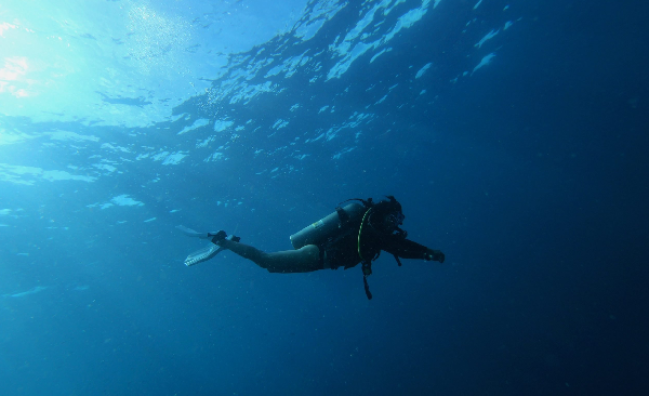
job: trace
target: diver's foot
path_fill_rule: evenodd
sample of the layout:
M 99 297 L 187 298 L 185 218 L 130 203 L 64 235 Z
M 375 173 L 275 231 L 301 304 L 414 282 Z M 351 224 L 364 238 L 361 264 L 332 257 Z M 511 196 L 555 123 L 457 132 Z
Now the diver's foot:
M 227 236 L 226 232 L 222 230 L 220 230 L 215 234 L 211 240 L 211 242 L 218 245 L 218 241 L 219 242 L 225 239 Z

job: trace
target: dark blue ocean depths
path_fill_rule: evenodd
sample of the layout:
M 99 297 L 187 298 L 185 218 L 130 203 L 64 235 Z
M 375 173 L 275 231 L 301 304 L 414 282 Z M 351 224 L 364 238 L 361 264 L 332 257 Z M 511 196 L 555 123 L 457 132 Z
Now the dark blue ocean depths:
M 82 21 L 99 17 L 90 10 L 53 14 L 60 32 L 29 21 L 48 17 L 37 7 L 21 13 L 0 5 L 0 174 L 0 395 L 640 395 L 649 392 L 649 44 L 647 2 L 452 0 L 317 0 L 264 10 L 269 3 L 248 1 L 157 5 L 117 0 L 95 4 L 129 12 L 123 35 L 106 19 L 104 25 Z M 404 259 L 400 268 L 388 253 L 378 258 L 368 279 L 374 297 L 370 302 L 364 294 L 361 267 L 300 274 L 273 274 L 227 251 L 207 262 L 186 268 L 183 259 L 206 243 L 176 231 L 176 224 L 203 231 L 222 229 L 265 251 L 291 250 L 289 235 L 326 215 L 347 198 L 379 198 L 392 194 L 403 204 L 409 238 L 446 254 L 445 264 Z M 9 50 L 13 33 L 30 31 L 36 37 L 55 37 L 88 50 L 87 59 L 113 59 L 114 65 L 62 67 L 58 76 L 86 73 L 87 83 L 57 86 L 56 79 L 37 84 L 28 74 L 46 67 Z M 276 19 L 291 24 L 235 51 L 242 36 L 224 33 L 235 25 L 251 30 Z

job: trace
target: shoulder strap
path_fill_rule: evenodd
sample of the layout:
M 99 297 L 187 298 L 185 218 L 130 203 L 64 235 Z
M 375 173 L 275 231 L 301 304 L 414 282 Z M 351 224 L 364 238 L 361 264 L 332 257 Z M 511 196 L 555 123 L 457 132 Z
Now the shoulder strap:
M 339 218 L 341 226 L 347 224 L 350 220 L 349 214 L 342 208 L 340 206 L 335 208 Z

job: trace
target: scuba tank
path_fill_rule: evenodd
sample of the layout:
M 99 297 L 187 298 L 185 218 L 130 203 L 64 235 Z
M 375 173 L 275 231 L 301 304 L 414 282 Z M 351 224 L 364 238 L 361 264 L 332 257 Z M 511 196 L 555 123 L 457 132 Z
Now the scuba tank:
M 294 249 L 299 249 L 309 244 L 313 244 L 317 245 L 325 241 L 329 238 L 339 233 L 349 223 L 359 221 L 367 209 L 361 203 L 354 202 L 346 205 L 342 208 L 337 208 L 336 211 L 308 226 L 296 233 L 290 236 L 291 243 Z

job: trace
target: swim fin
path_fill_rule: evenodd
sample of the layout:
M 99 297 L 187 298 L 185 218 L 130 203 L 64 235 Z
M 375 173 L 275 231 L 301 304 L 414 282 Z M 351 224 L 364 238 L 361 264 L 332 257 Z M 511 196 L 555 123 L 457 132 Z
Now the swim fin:
M 185 266 L 191 266 L 208 260 L 212 258 L 225 249 L 211 243 L 209 245 L 197 251 L 190 253 L 184 261 Z
M 217 254 L 226 249 L 217 245 L 210 243 L 209 245 L 201 249 L 194 252 L 190 253 L 184 261 L 185 266 L 191 266 L 208 260 L 216 256 Z M 239 242 L 241 238 L 233 235 L 226 238 L 232 241 Z
M 210 239 L 216 235 L 216 232 L 212 233 L 209 232 L 205 233 L 201 233 L 184 226 L 180 225 L 174 227 L 186 235 L 192 237 L 197 237 L 201 239 Z

